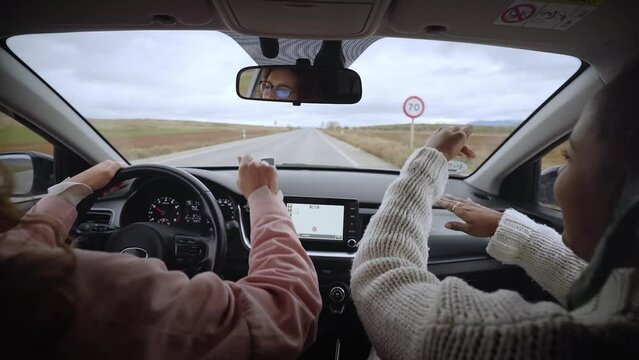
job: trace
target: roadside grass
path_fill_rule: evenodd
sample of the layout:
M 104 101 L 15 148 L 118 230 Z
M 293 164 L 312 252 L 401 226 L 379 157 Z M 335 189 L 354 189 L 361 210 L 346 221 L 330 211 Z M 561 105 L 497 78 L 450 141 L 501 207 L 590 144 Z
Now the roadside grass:
M 541 167 L 542 167 L 542 171 L 550 167 L 561 165 L 565 164 L 565 160 L 562 154 L 563 150 L 567 148 L 568 145 L 567 140 L 548 153 L 542 158 L 542 162 Z
M 401 167 L 412 152 L 410 145 L 410 125 L 386 125 L 385 126 L 332 129 L 325 130 L 326 133 L 338 139 L 348 143 L 374 155 L 396 166 Z M 476 152 L 477 156 L 474 160 L 464 156 L 457 159 L 469 165 L 464 173 L 472 173 L 503 141 L 512 132 L 513 128 L 493 127 L 476 127 L 473 134 L 469 140 L 469 145 Z M 421 146 L 427 137 L 442 125 L 415 124 L 415 147 Z
M 219 123 L 188 121 L 141 119 L 113 120 L 91 119 L 91 124 L 102 133 L 127 160 L 135 160 L 167 154 L 234 141 L 273 134 L 289 130 L 285 128 Z
M 347 143 L 351 144 L 396 166 L 401 167 L 412 152 L 410 148 L 410 125 L 399 124 L 395 125 L 389 125 L 366 127 L 324 129 L 325 133 Z M 466 174 L 471 173 L 480 166 L 515 129 L 511 127 L 499 127 L 475 126 L 472 135 L 467 143 L 475 152 L 477 156 L 474 160 L 464 156 L 461 156 L 457 159 L 467 164 Z M 563 144 L 542 157 L 542 171 L 550 167 L 563 164 L 564 160 L 561 151 L 567 145 Z M 421 146 L 427 137 L 443 125 L 423 124 L 415 124 L 415 147 Z
M 35 151 L 53 155 L 53 147 L 32 131 L 8 116 L 0 112 L 0 153 L 16 151 Z
M 135 160 L 234 141 L 273 134 L 290 130 L 289 128 L 189 121 L 141 119 L 112 120 L 96 119 L 89 119 L 90 123 L 128 160 Z M 0 113 L 0 152 L 23 151 L 36 151 L 49 154 L 53 154 L 53 147 L 38 135 L 11 118 Z

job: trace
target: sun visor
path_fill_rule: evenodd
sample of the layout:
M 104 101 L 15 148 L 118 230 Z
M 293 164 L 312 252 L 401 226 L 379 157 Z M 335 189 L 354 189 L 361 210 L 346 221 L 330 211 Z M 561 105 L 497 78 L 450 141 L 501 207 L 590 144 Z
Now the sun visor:
M 359 37 L 369 35 L 372 31 L 388 6 L 389 1 L 357 0 L 346 2 L 340 2 L 331 0 L 323 1 L 307 1 L 303 0 L 283 1 L 249 0 L 212 0 L 228 27 L 236 32 L 266 37 L 290 37 L 328 39 L 337 39 Z

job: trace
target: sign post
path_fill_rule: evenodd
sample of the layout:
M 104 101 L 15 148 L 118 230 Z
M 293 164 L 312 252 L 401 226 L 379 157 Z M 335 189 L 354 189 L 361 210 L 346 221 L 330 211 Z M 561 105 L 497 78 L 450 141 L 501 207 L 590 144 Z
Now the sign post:
M 416 96 L 409 96 L 405 101 L 403 105 L 403 111 L 406 116 L 411 118 L 410 137 L 410 146 L 411 150 L 414 149 L 414 122 L 415 118 L 420 117 L 424 113 L 425 107 L 424 101 L 420 97 Z

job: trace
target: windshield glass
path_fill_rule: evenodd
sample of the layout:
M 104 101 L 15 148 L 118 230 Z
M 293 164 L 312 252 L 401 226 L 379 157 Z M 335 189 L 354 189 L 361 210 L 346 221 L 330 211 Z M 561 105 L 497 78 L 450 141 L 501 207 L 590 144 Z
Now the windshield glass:
M 380 169 L 399 169 L 411 151 L 411 119 L 403 111 L 405 100 L 413 95 L 423 100 L 424 110 L 417 99 L 405 104 L 411 117 L 423 111 L 415 120 L 413 148 L 420 146 L 430 132 L 443 124 L 472 124 L 476 127 L 470 143 L 478 156 L 474 159 L 460 158 L 449 166 L 450 171 L 461 176 L 471 173 L 541 104 L 576 72 L 581 63 L 578 59 L 561 55 L 479 45 L 409 39 L 383 38 L 372 43 L 349 67 L 361 75 L 363 92 L 361 102 L 352 105 L 303 104 L 299 107 L 284 103 L 242 100 L 235 93 L 236 74 L 242 67 L 255 65 L 253 58 L 227 34 L 211 31 L 127 31 L 23 35 L 8 39 L 8 47 L 49 84 L 100 132 L 128 161 L 203 167 L 237 165 L 237 155 L 251 154 L 255 157 L 274 157 L 277 164 L 337 166 Z

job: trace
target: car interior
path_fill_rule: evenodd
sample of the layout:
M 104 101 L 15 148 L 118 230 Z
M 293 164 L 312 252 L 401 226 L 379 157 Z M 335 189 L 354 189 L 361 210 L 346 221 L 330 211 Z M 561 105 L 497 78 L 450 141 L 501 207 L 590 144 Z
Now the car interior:
M 17 206 L 26 211 L 46 193 L 46 188 L 107 158 L 132 165 L 118 174 L 112 184 L 124 184 L 115 192 L 105 197 L 92 196 L 79 204 L 79 217 L 73 229 L 74 246 L 90 250 L 136 253 L 140 247 L 145 256 L 162 258 L 169 269 L 183 271 L 191 276 L 210 270 L 227 280 L 236 281 L 247 274 L 250 247 L 250 210 L 237 185 L 238 166 L 230 161 L 219 164 L 177 164 L 136 160 L 126 156 L 106 132 L 100 131 L 36 65 L 49 61 L 46 56 L 31 58 L 21 56 L 19 36 L 32 35 L 144 31 L 155 33 L 192 31 L 221 33 L 233 40 L 254 62 L 227 69 L 234 77 L 245 66 L 312 66 L 344 71 L 385 39 L 473 44 L 571 56 L 577 65 L 533 108 L 475 169 L 462 175 L 451 173 L 445 192 L 500 211 L 513 208 L 561 232 L 562 213 L 553 203 L 552 187 L 558 167 L 542 168 L 544 156 L 566 141 L 586 102 L 635 58 L 639 50 L 639 30 L 633 17 L 638 4 L 625 1 L 425 0 L 276 0 L 150 0 L 95 2 L 68 0 L 49 2 L 26 0 L 4 0 L 0 8 L 0 112 L 52 144 L 52 154 L 0 146 L 0 161 L 28 161 L 32 179 L 17 179 L 18 184 L 28 182 L 25 191 L 11 198 Z M 324 235 L 300 234 L 301 241 L 317 270 L 323 304 L 317 341 L 301 358 L 365 359 L 372 347 L 350 298 L 349 281 L 352 260 L 367 225 L 380 206 L 387 187 L 397 178 L 400 169 L 280 162 L 276 159 L 280 188 L 292 217 L 307 208 L 334 209 L 328 216 L 335 231 Z M 455 276 L 484 291 L 515 290 L 531 301 L 554 300 L 519 267 L 501 264 L 486 253 L 487 238 L 478 238 L 444 228 L 445 223 L 457 218 L 445 209 L 434 207 L 428 268 L 439 277 Z M 564 13 L 560 19 L 546 20 L 526 12 L 526 5 Z M 322 109 L 323 103 L 309 107 L 303 99 L 280 105 L 290 110 Z M 347 100 L 328 100 L 344 113 L 360 99 L 352 94 Z M 138 243 L 130 234 L 136 232 L 154 233 L 157 238 Z M 237 101 L 252 103 L 239 89 L 245 85 L 238 74 Z M 254 74 L 246 94 L 255 94 L 261 81 Z M 361 73 L 361 98 L 367 97 L 367 78 Z M 156 245 L 175 240 L 174 253 Z M 397 118 L 408 123 L 397 104 Z

